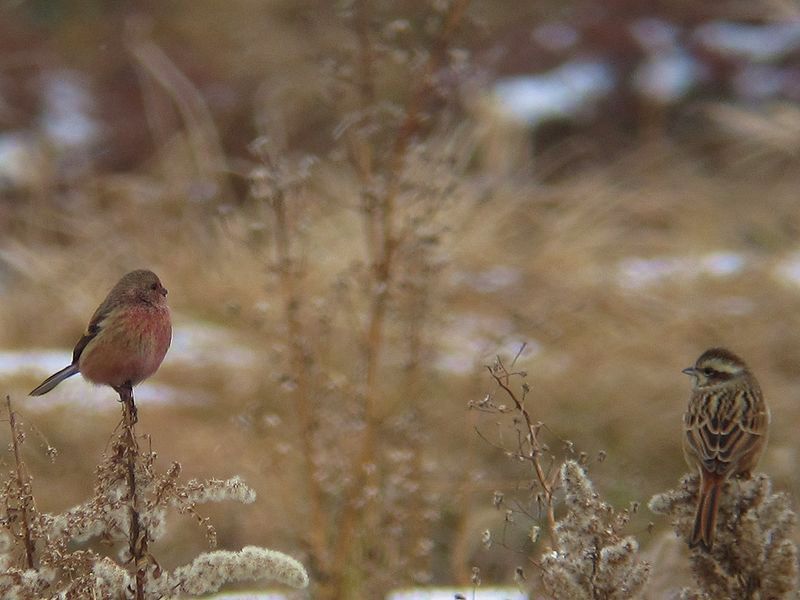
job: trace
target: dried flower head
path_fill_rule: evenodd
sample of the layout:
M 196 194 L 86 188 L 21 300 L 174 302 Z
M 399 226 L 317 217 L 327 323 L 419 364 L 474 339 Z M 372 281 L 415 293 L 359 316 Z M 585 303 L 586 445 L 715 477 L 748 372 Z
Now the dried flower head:
M 649 576 L 650 564 L 637 558 L 638 544 L 631 536 L 622 536 L 621 530 L 627 522 L 627 515 L 618 514 L 607 504 L 601 501 L 586 473 L 578 462 L 570 460 L 564 463 L 561 470 L 561 478 L 565 494 L 566 515 L 556 523 L 558 549 L 542 556 L 543 581 L 548 592 L 559 599 L 572 600 L 599 598 L 618 599 L 633 598 L 641 591 Z
M 209 519 L 198 514 L 196 508 L 198 503 L 231 500 L 252 504 L 256 494 L 238 477 L 222 480 L 179 482 L 181 467 L 175 462 L 162 474 L 156 470 L 154 452 L 140 450 L 130 422 L 126 421 L 97 468 L 93 495 L 86 501 L 60 514 L 37 513 L 29 479 L 20 451 L 22 436 L 15 435 L 13 448 L 17 469 L 0 487 L 0 503 L 6 510 L 0 521 L 1 598 L 29 600 L 48 597 L 79 598 L 141 598 L 172 597 L 177 594 L 197 594 L 215 591 L 227 582 L 265 579 L 300 588 L 307 586 L 308 576 L 300 563 L 280 552 L 249 546 L 238 552 L 220 551 L 200 554 L 187 566 L 164 572 L 150 553 L 149 544 L 163 536 L 169 510 L 192 515 L 205 530 L 212 548 L 216 537 Z M 93 539 L 101 539 L 112 547 L 111 556 L 104 556 L 90 549 L 82 549 L 77 545 Z M 12 431 L 19 431 L 19 424 L 12 415 Z
M 791 538 L 797 515 L 791 510 L 788 494 L 773 493 L 770 480 L 765 474 L 759 474 L 748 480 L 733 480 L 726 483 L 720 500 L 715 543 L 710 553 L 697 547 L 693 550 L 690 558 L 697 589 L 684 589 L 684 598 L 767 598 L 776 599 L 793 597 L 798 583 L 797 549 Z M 650 511 L 671 517 L 677 536 L 686 541 L 690 537 L 696 507 L 699 477 L 695 474 L 682 477 L 678 488 L 654 496 L 649 503 Z

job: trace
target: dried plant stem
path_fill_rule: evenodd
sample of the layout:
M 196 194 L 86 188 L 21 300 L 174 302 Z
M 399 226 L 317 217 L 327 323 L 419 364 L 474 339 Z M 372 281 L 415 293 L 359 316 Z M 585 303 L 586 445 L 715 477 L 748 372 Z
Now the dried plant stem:
M 390 281 L 393 244 L 392 225 L 392 200 L 387 194 L 379 199 L 367 191 L 371 188 L 374 166 L 373 151 L 367 142 L 351 128 L 347 137 L 349 154 L 357 172 L 362 186 L 363 209 L 367 251 L 372 267 L 371 298 L 368 323 L 364 341 L 365 355 L 365 378 L 362 397 L 365 423 L 365 430 L 359 454 L 355 463 L 357 476 L 354 482 L 346 491 L 338 536 L 333 554 L 333 573 L 336 579 L 331 590 L 341 590 L 345 569 L 350 557 L 360 514 L 355 498 L 364 488 L 375 474 L 376 469 L 370 467 L 374 458 L 376 415 L 376 383 L 383 333 L 383 325 Z M 359 0 L 356 5 L 356 25 L 360 59 L 360 72 L 359 97 L 362 110 L 366 111 L 374 103 L 374 54 L 369 32 L 369 19 L 371 4 L 368 0 Z
M 408 149 L 421 124 L 420 113 L 425 102 L 431 98 L 434 82 L 434 74 L 443 64 L 452 36 L 464 15 L 468 0 L 454 0 L 449 8 L 429 59 L 405 110 L 405 117 L 396 134 L 386 167 L 387 186 L 377 199 L 368 190 L 372 189 L 374 163 L 372 150 L 363 138 L 352 131 L 347 137 L 351 158 L 362 182 L 364 201 L 364 218 L 367 246 L 371 267 L 371 298 L 367 328 L 364 336 L 365 358 L 365 377 L 362 397 L 365 423 L 365 430 L 356 464 L 357 477 L 346 493 L 336 547 L 333 556 L 333 575 L 341 580 L 350 558 L 360 518 L 368 518 L 370 510 L 362 511 L 356 501 L 357 495 L 373 485 L 379 471 L 375 467 L 375 445 L 378 423 L 378 375 L 383 346 L 385 320 L 393 276 L 394 255 L 399 243 L 395 231 L 395 206 Z M 362 108 L 369 108 L 374 92 L 372 58 L 372 46 L 368 32 L 370 1 L 362 0 L 356 5 L 358 34 L 362 64 L 360 76 L 370 78 L 359 86 Z
M 211 178 L 217 186 L 219 197 L 229 197 L 232 193 L 227 175 L 230 171 L 220 138 L 209 108 L 200 91 L 157 44 L 150 38 L 145 28 L 130 21 L 125 41 L 128 51 L 133 57 L 141 75 L 141 79 L 150 78 L 172 101 L 183 121 L 187 136 L 188 145 L 198 172 L 203 176 Z M 148 119 L 152 125 L 163 124 L 165 119 L 154 111 L 157 101 L 154 97 L 145 97 Z M 143 85 L 143 93 L 151 95 L 155 93 L 157 87 L 149 82 Z
M 35 565 L 35 546 L 30 527 L 30 509 L 33 499 L 30 490 L 30 480 L 23 463 L 19 446 L 20 433 L 15 413 L 12 409 L 10 398 L 7 394 L 6 400 L 10 423 L 12 444 L 15 462 L 15 471 L 21 502 L 18 509 L 25 552 L 25 564 L 27 569 L 33 569 Z
M 390 262 L 387 255 L 386 260 L 376 266 L 373 295 L 365 344 L 366 375 L 364 384 L 363 401 L 365 430 L 359 454 L 355 464 L 357 475 L 354 482 L 346 492 L 337 540 L 333 555 L 332 574 L 336 579 L 333 589 L 341 589 L 343 576 L 351 554 L 358 523 L 365 515 L 359 508 L 356 498 L 358 494 L 363 492 L 364 488 L 373 484 L 378 472 L 374 465 L 375 457 L 375 445 L 378 424 L 377 413 L 377 378 L 380 356 L 383 340 L 383 328 L 387 302 L 390 271 Z
M 323 491 L 316 473 L 313 443 L 316 425 L 312 400 L 307 378 L 308 368 L 311 361 L 305 342 L 305 338 L 299 314 L 300 300 L 296 289 L 284 194 L 279 189 L 271 202 L 276 223 L 275 234 L 275 242 L 279 275 L 283 294 L 284 310 L 290 344 L 290 354 L 291 368 L 295 385 L 294 393 L 295 405 L 299 413 L 301 430 L 300 435 L 303 450 L 310 526 L 309 530 L 311 551 L 316 568 L 324 580 L 328 569 L 328 530 L 323 507 Z
M 360 59 L 359 64 L 360 69 L 359 80 L 359 95 L 362 108 L 370 107 L 374 102 L 375 98 L 374 63 L 374 49 L 370 37 L 371 5 L 369 0 L 356 0 L 355 4 L 356 22 L 356 33 L 358 38 Z
M 386 195 L 393 198 L 396 194 L 399 181 L 399 175 L 402 171 L 402 162 L 405 158 L 407 148 L 413 136 L 417 133 L 421 124 L 420 115 L 424 102 L 432 96 L 435 79 L 435 74 L 443 65 L 454 34 L 460 25 L 470 0 L 453 0 L 450 5 L 443 19 L 442 26 L 434 42 L 430 56 L 424 68 L 422 75 L 406 109 L 404 121 L 395 140 L 390 167 L 390 173 L 393 177 L 390 181 L 390 190 Z
M 421 397 L 424 387 L 422 360 L 424 349 L 424 332 L 427 326 L 426 316 L 430 314 L 430 289 L 431 281 L 427 273 L 424 281 L 413 289 L 409 314 L 407 335 L 408 343 L 403 398 L 416 399 Z M 408 499 L 408 534 L 413 548 L 420 548 L 425 536 L 426 524 L 425 515 L 424 462 L 423 441 L 417 434 L 409 438 L 412 454 L 410 478 L 419 484 L 420 490 Z M 414 571 L 421 572 L 429 561 L 429 557 L 419 552 L 414 558 Z M 425 256 L 417 254 L 414 267 L 417 272 L 426 273 Z M 420 411 L 413 407 L 415 421 Z
M 494 368 L 489 368 L 492 377 L 513 402 L 516 410 L 522 418 L 527 430 L 524 440 L 528 448 L 523 448 L 521 440 L 520 456 L 529 461 L 533 468 L 537 480 L 543 491 L 545 508 L 547 516 L 548 530 L 552 548 L 558 551 L 558 543 L 557 539 L 553 497 L 557 470 L 551 476 L 547 476 L 541 460 L 542 451 L 538 436 L 540 426 L 532 421 L 530 414 L 524 404 L 510 386 L 509 381 L 511 375 L 498 357 L 497 362 Z
M 123 431 L 117 450 L 117 456 L 124 461 L 126 477 L 130 515 L 129 532 L 129 551 L 136 573 L 136 600 L 145 600 L 146 570 L 149 555 L 148 546 L 148 533 L 142 523 L 140 505 L 142 501 L 137 491 L 136 473 L 139 456 L 139 450 L 135 432 L 135 425 L 138 419 L 131 385 L 123 385 L 117 389 L 123 406 Z

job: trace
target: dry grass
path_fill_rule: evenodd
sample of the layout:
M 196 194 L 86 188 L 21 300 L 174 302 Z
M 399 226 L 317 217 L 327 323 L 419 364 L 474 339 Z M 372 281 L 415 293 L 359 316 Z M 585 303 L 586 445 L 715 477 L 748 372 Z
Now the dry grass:
M 468 197 L 438 218 L 443 226 L 459 225 L 436 252 L 444 262 L 426 320 L 423 391 L 411 398 L 392 391 L 402 381 L 407 329 L 401 321 L 389 327 L 382 402 L 386 417 L 414 409 L 416 426 L 427 433 L 423 455 L 435 463 L 423 484 L 437 493 L 441 514 L 465 519 L 488 502 L 495 483 L 513 487 L 517 475 L 473 437 L 466 402 L 481 397 L 486 385 L 480 369 L 498 352 L 512 355 L 523 340 L 542 346 L 538 354 L 520 359 L 533 389 L 537 418 L 590 454 L 604 449 L 610 458 L 596 474 L 617 501 L 641 500 L 669 485 L 684 468 L 676 436 L 688 386 L 679 373 L 706 345 L 722 344 L 735 348 L 755 367 L 776 418 L 762 468 L 774 476 L 780 489 L 800 492 L 792 467 L 797 451 L 791 439 L 799 416 L 793 401 L 797 352 L 794 337 L 798 298 L 794 286 L 776 280 L 770 271 L 795 249 L 783 231 L 790 220 L 788 183 L 778 180 L 765 192 L 745 180 L 733 191 L 728 175 L 684 175 L 680 194 L 674 194 L 674 172 L 689 170 L 679 163 L 633 186 L 617 171 L 597 173 L 543 188 L 535 183 L 502 189 L 476 202 Z M 169 202 L 154 202 L 148 211 L 87 211 L 89 233 L 61 248 L 9 239 L 4 246 L 15 267 L 12 286 L 4 301 L 2 334 L 4 347 L 65 346 L 76 339 L 103 290 L 122 270 L 141 265 L 153 266 L 169 284 L 171 305 L 184 321 L 199 319 L 223 326 L 263 361 L 260 368 L 234 369 L 233 382 L 223 366 L 166 363 L 154 382 L 176 385 L 179 399 L 190 403 L 198 390 L 212 401 L 173 407 L 144 406 L 141 425 L 195 476 L 241 474 L 253 485 L 272 518 L 242 525 L 242 515 L 217 515 L 221 537 L 243 535 L 294 544 L 303 537 L 304 488 L 297 476 L 296 412 L 281 381 L 287 350 L 277 283 L 269 271 L 270 251 L 246 240 L 250 215 L 230 215 L 212 229 L 199 216 L 172 217 Z M 338 231 L 358 232 L 359 214 L 346 205 L 312 213 L 305 233 L 303 290 L 317 350 L 330 359 L 321 409 L 346 419 L 348 379 L 358 372 L 358 338 L 353 328 L 363 324 L 357 289 L 353 298 L 331 286 L 359 256 L 360 248 Z M 114 407 L 98 414 L 62 408 L 32 418 L 61 454 L 55 466 L 33 457 L 44 510 L 53 510 L 81 499 L 94 461 L 107 442 L 115 417 Z M 626 256 L 692 256 L 718 249 L 748 253 L 754 265 L 738 276 L 668 281 L 639 290 L 622 290 L 613 282 L 618 260 Z M 520 270 L 517 280 L 497 291 L 477 291 L 472 282 L 478 274 L 499 263 Z M 460 375 L 434 369 L 435 359 L 448 353 L 474 360 L 473 372 Z M 96 239 L 108 239 L 117 231 L 108 262 L 93 259 Z M 757 193 L 771 202 L 747 206 L 746 220 L 727 211 Z M 36 382 L 34 376 L 9 380 L 7 391 L 17 398 Z M 454 532 L 437 527 L 430 532 L 443 552 L 452 545 Z M 740 229 L 757 227 L 770 247 L 757 247 Z M 462 486 L 482 471 L 490 482 L 473 486 L 464 504 Z M 266 413 L 280 416 L 280 425 L 266 428 L 253 419 Z M 181 556 L 180 534 L 163 554 Z M 631 224 L 642 213 L 656 224 Z M 464 334 L 465 317 L 480 322 Z M 449 568 L 437 567 L 436 578 L 448 578 Z
M 425 581 L 469 583 L 471 565 L 480 565 L 483 580 L 511 581 L 518 557 L 480 547 L 480 531 L 500 524 L 490 505 L 494 490 L 512 491 L 530 476 L 474 434 L 487 423 L 466 408 L 492 387 L 483 369 L 498 353 L 509 360 L 524 341 L 532 349 L 516 365 L 527 372 L 533 419 L 547 422 L 551 445 L 568 440 L 592 458 L 604 450 L 607 460 L 593 467 L 592 478 L 616 506 L 644 500 L 671 485 L 685 468 L 677 440 L 689 386 L 680 373 L 707 345 L 727 345 L 746 358 L 759 377 L 775 417 L 762 467 L 778 489 L 800 494 L 794 433 L 800 420 L 797 394 L 799 288 L 777 277 L 775 270 L 798 250 L 797 164 L 793 157 L 738 145 L 717 163 L 667 139 L 647 143 L 602 164 L 577 168 L 545 182 L 526 167 L 501 176 L 482 158 L 484 122 L 425 104 L 441 121 L 419 133 L 426 143 L 400 149 L 402 167 L 391 162 L 402 127 L 393 114 L 351 113 L 372 92 L 411 113 L 414 95 L 396 76 L 379 79 L 375 92 L 353 91 L 338 103 L 317 100 L 333 84 L 323 77 L 304 83 L 315 62 L 298 49 L 297 24 L 286 27 L 269 42 L 298 63 L 252 58 L 257 49 L 232 48 L 251 57 L 233 76 L 263 67 L 254 135 L 268 134 L 274 163 L 266 173 L 285 195 L 284 225 L 277 216 L 274 193 L 228 194 L 200 202 L 189 194 L 198 173 L 224 179 L 223 190 L 246 188 L 265 166 L 259 156 L 222 148 L 232 173 L 202 172 L 221 168 L 193 144 L 191 119 L 179 117 L 182 88 L 149 88 L 168 115 L 157 158 L 123 176 L 100 172 L 78 182 L 70 191 L 9 208 L 0 253 L 4 282 L 0 340 L 3 348 L 64 347 L 64 359 L 108 285 L 130 268 L 153 267 L 169 289 L 178 331 L 201 324 L 220 326 L 250 358 L 238 363 L 229 345 L 219 346 L 220 360 L 195 364 L 169 357 L 151 384 L 173 386 L 174 405 L 141 404 L 139 428 L 192 478 L 242 476 L 259 495 L 256 507 L 211 512 L 222 547 L 262 544 L 305 555 L 304 564 L 338 578 L 341 588 L 373 594 L 400 583 Z M 111 392 L 108 411 L 70 407 L 30 412 L 22 398 L 39 373 L 9 375 L 4 382 L 18 409 L 60 452 L 54 464 L 35 443 L 25 447 L 41 511 L 59 511 L 84 499 L 95 466 L 118 417 Z M 710 252 L 739 252 L 748 263 L 730 276 L 682 271 L 639 287 L 620 286 L 620 262 L 634 258 L 677 258 L 696 264 Z M 189 527 L 170 531 L 154 550 L 167 566 L 191 559 L 198 534 Z M 387 243 L 406 235 L 393 253 L 385 306 L 375 305 Z M 345 24 L 327 32 L 316 51 L 359 39 Z M 646 531 L 651 516 L 638 513 L 629 525 L 644 549 L 658 540 Z M 337 519 L 349 514 L 355 547 L 336 548 Z M 318 155 L 308 178 L 297 177 L 307 151 Z M 330 142 L 333 119 L 351 124 L 348 134 Z M 377 501 L 356 497 L 367 482 L 377 489 Z M 183 40 L 197 39 L 191 24 L 179 22 Z M 314 415 L 304 426 L 299 416 L 303 401 Z M 288 315 L 286 300 L 299 298 L 295 316 Z M 317 486 L 318 506 L 309 505 L 309 487 Z M 348 560 L 361 567 L 343 572 L 336 565 Z M 388 239 L 381 219 L 387 212 L 392 224 Z M 208 6 L 201 13 L 210 21 L 220 17 Z M 289 232 L 290 249 L 282 249 L 280 236 Z M 251 16 L 252 2 L 236 8 Z M 290 2 L 273 10 L 296 11 Z M 360 471 L 374 459 L 376 470 Z
M 625 193 L 619 174 L 610 170 L 607 181 L 597 174 L 545 188 L 531 184 L 450 211 L 462 228 L 447 235 L 439 253 L 444 263 L 426 321 L 422 392 L 413 397 L 394 395 L 402 379 L 407 329 L 401 321 L 389 327 L 381 404 L 385 419 L 414 410 L 415 428 L 427 432 L 422 454 L 432 465 L 421 484 L 436 495 L 440 518 L 468 521 L 488 503 L 494 487 L 513 487 L 519 474 L 474 437 L 465 403 L 481 397 L 487 385 L 480 368 L 497 352 L 512 354 L 521 341 L 537 341 L 539 354 L 519 359 L 531 382 L 536 417 L 591 456 L 604 449 L 609 460 L 593 473 L 617 501 L 641 500 L 669 485 L 684 468 L 676 436 L 688 386 L 678 372 L 709 344 L 733 346 L 754 365 L 776 417 L 762 467 L 775 477 L 778 487 L 797 494 L 793 432 L 799 416 L 793 400 L 797 290 L 775 279 L 769 270 L 794 249 L 779 237 L 789 215 L 781 212 L 787 184 L 779 182 L 766 194 L 775 199 L 769 206 L 750 206 L 745 225 L 757 224 L 776 248 L 755 248 L 747 238 L 735 243 L 737 222 L 730 216 L 700 227 L 695 221 L 680 225 L 686 210 L 711 215 L 732 203 L 729 180 L 720 176 L 684 177 L 682 187 L 698 206 L 697 212 L 665 184 L 673 174 L 651 173 L 649 182 Z M 233 382 L 224 367 L 166 363 L 154 382 L 175 385 L 180 400 L 190 403 L 199 389 L 210 401 L 173 407 L 143 406 L 141 426 L 194 476 L 240 474 L 255 487 L 268 520 L 236 513 L 215 515 L 221 538 L 240 543 L 279 540 L 291 548 L 304 536 L 304 487 L 297 473 L 296 411 L 281 377 L 287 349 L 276 283 L 267 268 L 269 252 L 253 248 L 236 233 L 246 228 L 247 215 L 227 217 L 225 228 L 193 236 L 184 229 L 119 238 L 113 247 L 128 260 L 90 261 L 92 238 L 77 239 L 66 248 L 37 247 L 38 262 L 25 262 L 4 304 L 2 329 L 5 347 L 70 345 L 103 289 L 121 270 L 140 265 L 154 266 L 168 284 L 172 306 L 185 319 L 203 319 L 227 328 L 262 361 L 260 368 L 234 369 Z M 344 206 L 332 218 L 322 213 L 304 233 L 307 240 L 326 240 L 305 246 L 303 290 L 310 302 L 308 326 L 315 329 L 315 347 L 329 359 L 321 408 L 325 424 L 348 419 L 348 379 L 358 372 L 358 339 L 352 328 L 362 324 L 358 297 L 347 299 L 329 287 L 360 252 L 334 231 L 358 230 L 358 214 Z M 32 457 L 44 510 L 55 510 L 83 498 L 86 479 L 113 426 L 116 408 L 97 414 L 63 408 L 31 417 L 61 454 L 55 465 Z M 688 256 L 719 248 L 748 253 L 756 266 L 737 276 L 659 283 L 642 290 L 621 290 L 613 281 L 617 260 L 627 255 Z M 499 263 L 521 270 L 518 280 L 496 292 L 475 291 L 470 278 Z M 92 230 L 145 231 L 142 213 L 114 211 L 110 221 L 90 211 Z M 440 526 L 429 531 L 441 556 L 433 576 L 446 580 L 454 572 L 442 561 L 458 538 L 456 530 Z M 660 213 L 659 228 L 621 233 L 632 213 L 643 211 L 635 196 Z M 434 369 L 435 358 L 452 353 L 475 360 L 472 374 L 459 375 Z M 10 380 L 7 390 L 18 399 L 37 377 Z M 176 533 L 162 553 L 183 560 L 182 534 Z M 460 330 L 466 317 L 487 323 L 466 334 Z M 265 426 L 257 421 L 265 414 L 280 416 L 279 425 Z M 347 443 L 337 436 L 338 447 L 325 447 L 325 454 L 339 454 Z M 478 550 L 460 556 L 469 562 L 486 560 Z M 523 234 L 526 224 L 544 222 L 538 233 Z M 26 255 L 24 241 L 12 249 L 16 260 Z M 175 248 L 174 262 L 152 258 Z M 169 206 L 153 203 L 153 214 L 161 216 Z M 724 312 L 725 306 L 747 308 L 744 314 Z M 487 481 L 463 487 L 481 472 Z M 755 191 L 744 181 L 737 194 Z M 152 219 L 156 229 L 170 217 Z

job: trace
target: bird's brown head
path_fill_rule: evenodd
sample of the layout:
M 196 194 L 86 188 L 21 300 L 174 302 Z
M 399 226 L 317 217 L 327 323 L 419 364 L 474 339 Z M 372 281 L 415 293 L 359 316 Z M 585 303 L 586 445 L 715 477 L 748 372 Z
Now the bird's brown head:
M 152 271 L 146 270 L 135 270 L 124 275 L 110 292 L 109 297 L 113 298 L 119 302 L 142 302 L 156 306 L 165 304 L 167 292 L 156 275 Z
M 721 384 L 749 375 L 749 370 L 745 362 L 735 354 L 723 348 L 712 348 L 707 350 L 700 356 L 692 367 L 687 368 L 682 371 L 691 376 L 695 387 L 700 388 Z

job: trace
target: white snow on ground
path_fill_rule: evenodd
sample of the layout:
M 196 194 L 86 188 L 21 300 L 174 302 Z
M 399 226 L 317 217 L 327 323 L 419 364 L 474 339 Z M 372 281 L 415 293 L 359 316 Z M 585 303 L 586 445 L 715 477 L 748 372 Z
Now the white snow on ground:
M 64 349 L 47 350 L 43 349 L 31 349 L 15 351 L 0 351 L 0 377 L 6 377 L 28 372 L 46 377 L 68 365 L 71 358 L 71 352 Z
M 622 259 L 604 275 L 617 285 L 633 292 L 672 282 L 685 282 L 700 277 L 723 278 L 737 276 L 749 269 L 767 269 L 777 281 L 800 288 L 800 249 L 773 263 L 759 264 L 751 257 L 739 252 L 720 251 L 696 255 L 668 255 L 647 258 L 632 256 Z M 527 344 L 521 358 L 530 358 L 541 354 L 543 347 L 535 340 L 519 338 L 511 320 L 486 314 L 466 312 L 447 315 L 440 336 L 442 343 L 434 367 L 444 372 L 466 375 L 491 362 L 496 355 L 515 356 L 524 340 Z M 235 379 L 236 374 L 258 372 L 264 363 L 264 356 L 257 346 L 243 343 L 235 332 L 221 325 L 177 317 L 174 327 L 173 341 L 162 368 L 168 369 L 172 366 L 200 369 L 223 368 Z M 48 349 L 0 350 L 0 381 L 14 377 L 26 378 L 31 386 L 67 365 L 71 358 L 71 348 Z M 93 410 L 98 409 L 117 410 L 116 396 L 106 387 L 92 385 L 78 377 L 74 377 L 59 385 L 57 392 L 24 400 L 27 407 L 44 409 L 62 405 L 79 406 Z M 517 269 L 501 264 L 476 272 L 453 272 L 450 283 L 462 285 L 478 294 L 491 294 L 501 292 L 520 284 L 523 274 Z M 157 376 L 136 388 L 137 403 L 199 404 L 215 401 L 204 389 L 179 388 L 160 383 Z M 737 313 L 746 313 L 753 308 L 746 298 L 728 298 L 726 310 Z M 15 399 L 29 390 L 9 389 Z
M 210 600 L 288 600 L 288 596 L 284 594 L 276 592 L 240 592 L 236 593 L 224 593 L 207 597 Z
M 727 21 L 713 21 L 700 26 L 695 30 L 693 37 L 702 46 L 725 55 L 738 57 L 757 62 L 779 59 L 800 48 L 800 22 L 771 23 L 764 25 L 757 25 Z
M 616 282 L 619 286 L 631 289 L 638 289 L 673 280 L 687 280 L 701 276 L 726 277 L 740 274 L 748 264 L 747 259 L 741 254 L 733 252 L 715 252 L 697 256 L 667 256 L 651 258 L 627 257 L 618 262 L 617 269 Z
M 386 596 L 386 600 L 453 600 L 458 592 L 468 599 L 473 597 L 472 589 L 466 588 L 409 588 L 392 591 Z M 528 595 L 522 593 L 513 587 L 487 587 L 481 586 L 479 592 L 475 597 L 479 600 L 528 600 Z M 226 593 L 210 596 L 208 600 L 287 600 L 288 596 L 277 592 L 253 592 Z
M 560 118 L 569 119 L 575 118 L 582 112 L 591 108 L 596 102 L 609 94 L 614 87 L 615 77 L 612 68 L 602 61 L 576 59 L 545 73 L 534 75 L 509 77 L 496 82 L 493 89 L 499 112 L 532 126 L 547 120 Z
M 447 321 L 440 337 L 443 346 L 437 357 L 435 366 L 442 371 L 463 375 L 474 373 L 476 369 L 492 363 L 496 355 L 500 354 L 505 357 L 516 355 L 523 343 L 514 333 L 513 323 L 509 320 L 476 313 L 452 315 Z M 520 358 L 528 358 L 540 353 L 541 347 L 535 340 L 525 340 L 527 342 Z
M 776 264 L 773 272 L 778 279 L 794 285 L 800 286 L 800 251 L 791 254 Z
M 234 333 L 223 326 L 209 323 L 193 321 L 185 322 L 179 322 L 173 326 L 173 340 L 164 364 L 173 363 L 187 364 L 199 367 L 214 366 L 248 369 L 256 367 L 260 361 L 259 355 L 252 347 L 238 342 Z
M 259 364 L 259 354 L 256 349 L 238 342 L 234 333 L 222 326 L 194 321 L 179 320 L 174 325 L 172 344 L 161 368 L 168 368 L 172 365 L 190 366 L 200 369 L 218 366 L 232 370 L 251 370 Z M 31 349 L 0 352 L 0 380 L 16 376 L 30 376 L 32 388 L 37 380 L 41 380 L 71 363 L 72 348 L 55 349 Z M 62 405 L 77 406 L 89 409 L 117 409 L 116 397 L 108 387 L 91 385 L 78 375 L 59 384 L 57 391 L 38 397 L 24 398 L 26 408 L 47 409 Z M 159 383 L 157 377 L 136 387 L 136 403 L 194 404 L 212 401 L 211 397 L 201 389 L 189 390 Z M 13 395 L 25 393 L 29 390 L 17 390 Z
M 390 592 L 385 600 L 453 600 L 459 593 L 466 598 L 473 598 L 473 590 L 469 588 L 417 588 L 415 589 L 407 589 Z M 480 591 L 474 596 L 480 600 L 528 600 L 528 595 L 522 593 L 517 589 L 513 587 L 485 587 L 481 586 Z
M 477 292 L 487 294 L 497 292 L 512 286 L 520 282 L 522 278 L 522 274 L 519 269 L 506 265 L 498 264 L 480 271 L 475 271 L 455 270 L 450 272 L 450 283 L 457 285 L 463 285 L 468 287 Z

